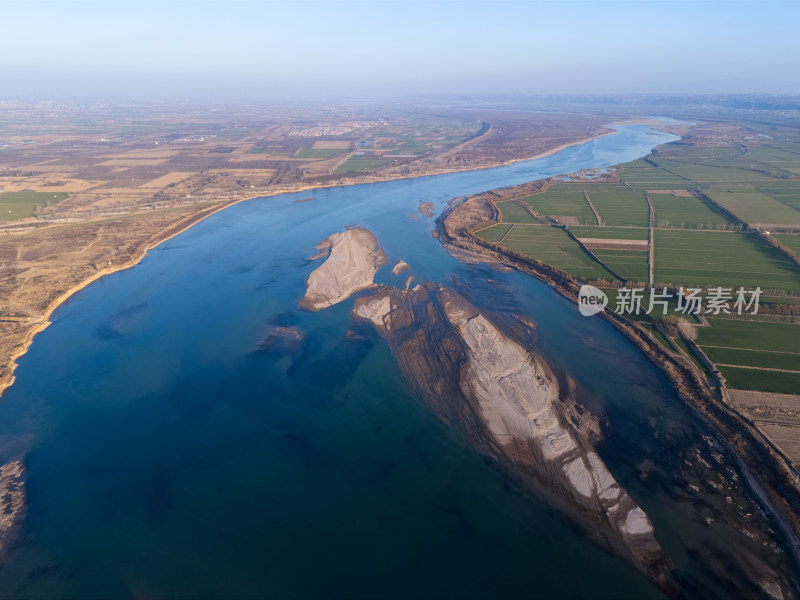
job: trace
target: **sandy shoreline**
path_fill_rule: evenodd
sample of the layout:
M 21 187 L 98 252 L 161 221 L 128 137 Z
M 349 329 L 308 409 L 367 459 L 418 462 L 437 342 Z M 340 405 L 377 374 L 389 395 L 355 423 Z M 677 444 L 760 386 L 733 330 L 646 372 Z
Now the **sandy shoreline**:
M 77 293 L 103 277 L 134 267 L 153 249 L 165 242 L 183 233 L 201 221 L 245 199 L 242 199 L 214 207 L 210 207 L 186 218 L 189 222 L 175 230 L 167 229 L 140 249 L 134 258 L 126 262 L 101 269 L 97 273 L 73 286 L 52 302 L 46 309 L 41 316 L 35 319 L 36 324 L 26 335 L 19 350 L 11 355 L 8 366 L 9 370 L 7 375 L 0 383 L 0 397 L 15 382 L 14 372 L 17 366 L 17 361 L 27 352 L 35 337 L 53 323 L 49 320 L 56 309 Z
M 365 180 L 358 180 L 319 185 L 289 186 L 285 189 L 278 190 L 226 201 L 203 210 L 186 219 L 190 222 L 176 231 L 167 230 L 144 246 L 133 259 L 120 264 L 105 268 L 70 288 L 50 304 L 40 317 L 35 320 L 36 324 L 26 334 L 18 350 L 9 357 L 7 365 L 7 373 L 0 381 L 0 399 L 16 378 L 14 373 L 18 365 L 17 361 L 27 352 L 35 337 L 51 324 L 50 318 L 57 308 L 78 292 L 105 276 L 134 267 L 154 248 L 186 231 L 203 220 L 221 211 L 239 203 L 259 198 L 267 198 L 278 195 L 328 188 L 401 180 L 450 173 L 487 169 L 510 165 L 519 162 L 546 157 L 572 146 L 581 144 L 617 132 L 609 131 L 597 135 L 563 144 L 534 156 L 494 163 L 484 166 L 434 170 L 410 175 L 386 176 L 371 177 Z

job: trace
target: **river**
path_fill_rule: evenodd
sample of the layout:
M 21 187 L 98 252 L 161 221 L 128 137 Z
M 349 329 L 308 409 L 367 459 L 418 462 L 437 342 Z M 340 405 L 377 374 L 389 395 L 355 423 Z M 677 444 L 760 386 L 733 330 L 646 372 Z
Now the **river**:
M 434 222 L 416 211 L 421 202 L 432 202 L 439 213 L 452 198 L 578 170 L 613 165 L 640 157 L 677 137 L 636 124 L 549 156 L 498 168 L 320 190 L 247 201 L 224 210 L 156 248 L 137 267 L 105 277 L 74 296 L 54 313 L 52 326 L 38 336 L 16 371 L 17 380 L 0 403 L 0 461 L 25 453 L 27 517 L 17 543 L 0 571 L 0 595 L 19 597 L 511 597 L 630 598 L 661 596 L 633 566 L 600 550 L 556 510 L 518 492 L 456 432 L 437 420 L 409 389 L 384 341 L 350 335 L 352 299 L 314 314 L 297 308 L 316 243 L 354 223 L 372 230 L 389 259 L 376 281 L 400 286 L 407 275 L 456 287 L 478 306 L 513 307 L 537 323 L 538 350 L 554 368 L 576 378 L 582 399 L 607 416 L 612 435 L 598 448 L 615 477 L 648 513 L 690 596 L 701 591 L 724 595 L 713 573 L 725 568 L 726 533 L 698 526 L 698 515 L 668 489 L 669 471 L 678 464 L 680 447 L 707 432 L 676 396 L 665 377 L 605 321 L 581 317 L 574 306 L 545 285 L 517 272 L 500 273 L 453 259 L 431 234 Z M 304 339 L 281 349 L 265 347 L 264 340 L 278 326 L 298 328 Z M 393 277 L 390 266 L 402 257 L 413 270 Z M 676 455 L 664 454 L 664 440 L 670 440 Z

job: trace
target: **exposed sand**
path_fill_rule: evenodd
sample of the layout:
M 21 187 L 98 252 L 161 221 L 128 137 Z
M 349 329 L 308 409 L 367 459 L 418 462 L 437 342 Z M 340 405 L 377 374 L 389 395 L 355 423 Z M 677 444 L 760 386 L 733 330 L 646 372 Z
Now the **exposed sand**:
M 402 260 L 398 260 L 392 270 L 392 275 L 397 275 L 404 271 L 410 270 L 408 263 L 401 259 Z
M 653 531 L 652 525 L 643 510 L 637 506 L 631 509 L 628 513 L 623 528 L 626 533 L 633 535 L 648 534 Z
M 375 236 L 365 228 L 354 228 L 332 235 L 318 245 L 318 249 L 322 252 L 328 251 L 328 259 L 310 274 L 306 283 L 306 295 L 299 301 L 300 306 L 313 311 L 317 311 L 345 300 L 358 291 L 371 287 L 376 271 L 387 262 L 385 254 L 378 246 Z
M 18 521 L 25 507 L 25 491 L 24 468 L 20 460 L 13 460 L 0 467 L 0 553 L 7 553 L 6 542 L 9 531 Z
M 557 381 L 542 358 L 531 354 L 515 335 L 496 324 L 491 313 L 483 314 L 455 291 L 425 283 L 404 291 L 388 287 L 356 300 L 353 317 L 370 321 L 388 342 L 406 377 L 445 422 L 460 428 L 480 450 L 511 470 L 523 483 L 531 479 L 565 501 L 584 523 L 644 569 L 657 575 L 662 568 L 663 553 L 653 535 L 653 529 L 646 515 L 619 485 L 592 446 L 593 421 L 579 416 L 569 396 L 561 398 Z
M 529 352 L 515 341 L 507 337 L 482 315 L 474 313 L 458 302 L 444 302 L 445 315 L 469 348 L 468 363 L 469 377 L 463 390 L 477 400 L 482 418 L 490 433 L 501 446 L 510 448 L 528 439 L 537 444 L 545 461 L 559 464 L 575 493 L 601 510 L 620 533 L 629 536 L 652 536 L 653 529 L 646 515 L 620 487 L 596 452 L 586 451 L 578 441 L 582 433 L 570 431 L 570 425 L 564 425 L 559 414 L 564 410 L 560 403 L 557 383 Z
M 527 352 L 517 344 L 503 336 L 482 314 L 472 315 L 455 303 L 444 303 L 447 318 L 466 343 L 470 351 L 468 359 L 470 370 L 473 375 L 470 387 L 479 404 L 483 419 L 492 435 L 503 445 L 513 443 L 515 438 L 525 438 L 532 437 L 540 441 L 543 453 L 555 456 L 572 448 L 575 444 L 551 412 L 550 407 L 557 394 L 557 386 L 543 377 Z M 554 435 L 552 443 L 547 442 L 548 434 Z
M 389 296 L 383 296 L 378 298 L 369 300 L 363 303 L 357 304 L 353 311 L 355 315 L 369 320 L 378 327 L 383 327 L 390 329 L 390 324 L 385 320 L 391 310 L 391 301 Z
M 563 469 L 572 484 L 579 493 L 585 497 L 589 498 L 593 496 L 595 489 L 594 481 L 582 457 L 579 457 L 564 465 Z

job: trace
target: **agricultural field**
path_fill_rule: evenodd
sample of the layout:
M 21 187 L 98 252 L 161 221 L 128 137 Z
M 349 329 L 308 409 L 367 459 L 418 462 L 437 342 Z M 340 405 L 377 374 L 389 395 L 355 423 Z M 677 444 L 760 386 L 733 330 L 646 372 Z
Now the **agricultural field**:
M 800 180 L 791 182 L 785 181 L 770 183 L 761 186 L 760 190 L 766 193 L 779 201 L 800 209 Z
M 505 202 L 498 202 L 497 205 L 501 213 L 501 220 L 506 223 L 536 223 L 540 222 L 537 220 L 522 206 L 513 201 L 507 201 Z
M 375 151 L 390 157 L 416 157 L 465 140 L 481 132 L 481 124 L 473 121 L 459 121 L 430 117 L 420 118 L 409 121 L 408 126 L 404 127 L 402 121 L 396 122 L 391 129 L 381 128 L 374 131 L 358 144 L 358 149 Z
M 800 225 L 800 210 L 795 209 L 757 190 L 742 190 L 714 191 L 710 190 L 705 192 L 713 201 L 719 204 L 745 222 L 751 224 Z
M 480 238 L 488 242 L 499 242 L 503 237 L 513 226 L 513 224 L 500 223 L 500 224 L 493 225 L 476 233 Z
M 710 318 L 707 326 L 691 315 L 680 315 L 694 323 L 700 347 L 726 380 L 726 386 L 740 394 L 757 394 L 749 401 L 760 411 L 758 425 L 784 447 L 787 435 L 791 438 L 796 430 L 783 426 L 780 405 L 800 396 L 780 396 L 776 401 L 770 394 L 800 394 L 800 325 L 793 323 L 792 311 L 800 302 L 800 267 L 738 224 L 725 210 L 746 223 L 785 231 L 771 234 L 784 245 L 800 254 L 800 152 L 763 145 L 747 148 L 742 144 L 686 150 L 678 145 L 665 145 L 648 158 L 621 165 L 616 174 L 627 186 L 605 183 L 559 184 L 526 199 L 541 214 L 579 217 L 581 223 L 564 221 L 570 232 L 616 275 L 637 287 L 643 287 L 648 275 L 647 251 L 635 247 L 649 240 L 649 213 L 644 192 L 648 193 L 654 209 L 654 274 L 656 285 L 699 286 L 707 297 L 709 287 L 733 288 L 733 302 L 738 287 L 763 289 L 760 316 L 743 319 Z M 540 235 L 535 240 L 526 226 L 514 225 L 512 230 L 504 229 L 484 232 L 509 247 L 587 279 L 596 276 L 597 266 L 575 261 L 576 248 Z M 680 347 L 708 377 L 713 376 L 686 342 L 656 329 L 654 321 L 661 315 L 627 315 L 649 331 L 669 351 Z M 596 225 L 582 195 L 585 191 L 601 218 L 602 226 Z M 548 241 L 562 251 L 571 249 L 570 259 L 542 245 Z M 612 311 L 616 306 L 617 289 L 606 289 Z M 649 296 L 643 295 L 643 311 Z
M 512 251 L 542 262 L 567 272 L 580 279 L 588 280 L 601 279 L 612 281 L 617 279 L 601 265 L 594 260 L 561 228 L 545 225 L 530 225 L 516 224 L 508 233 L 503 241 L 503 246 Z M 496 236 L 496 232 L 489 230 L 484 230 L 477 234 L 485 240 Z
M 800 392 L 800 325 L 717 319 L 709 319 L 710 327 L 698 327 L 698 344 L 710 359 L 717 363 L 729 387 L 736 389 L 765 391 L 769 392 L 791 394 Z
M 701 347 L 710 346 L 725 348 L 735 348 L 755 350 L 767 350 L 777 352 L 791 352 L 800 353 L 800 326 L 788 325 L 781 323 L 769 323 L 728 319 L 713 319 L 709 319 L 710 327 L 698 327 L 698 335 L 697 342 Z
M 747 156 L 752 160 L 759 162 L 771 167 L 783 170 L 800 176 L 800 154 L 776 148 L 757 148 L 750 151 Z
M 664 159 L 657 159 L 658 165 L 684 178 L 699 184 L 711 185 L 718 184 L 727 185 L 738 182 L 755 182 L 774 180 L 768 173 L 734 166 L 725 166 L 713 164 L 690 164 Z
M 646 227 L 649 223 L 649 209 L 643 191 L 631 190 L 624 186 L 601 186 L 589 187 L 588 195 L 604 224 L 610 226 L 633 226 Z
M 754 390 L 785 394 L 797 394 L 800 389 L 800 373 L 777 371 L 772 371 L 738 367 L 722 366 L 720 370 L 725 379 L 728 387 L 740 390 Z
M 385 165 L 393 160 L 371 153 L 364 153 L 362 154 L 355 154 L 342 163 L 334 172 L 336 174 L 372 169 Z
M 651 166 L 641 161 L 644 167 L 639 167 L 623 166 L 619 174 L 620 179 L 632 187 L 641 190 L 668 189 L 689 189 L 697 185 L 686 179 L 664 169 Z
M 551 189 L 546 192 L 529 196 L 522 199 L 533 207 L 539 214 L 554 217 L 566 216 L 579 218 L 581 224 L 589 224 L 596 225 L 597 223 L 592 210 L 585 198 L 583 191 L 572 189 Z
M 675 195 L 671 193 L 649 193 L 655 212 L 655 226 L 661 228 L 724 229 L 731 228 L 735 225 L 725 214 L 712 205 L 693 195 Z
M 800 303 L 800 267 L 738 224 L 725 210 L 747 223 L 782 227 L 784 232 L 772 234 L 776 240 L 800 254 L 800 154 L 780 148 L 758 147 L 748 150 L 740 146 L 701 148 L 686 152 L 678 146 L 666 145 L 650 157 L 622 165 L 616 174 L 627 186 L 610 183 L 562 183 L 550 187 L 546 192 L 524 198 L 542 215 L 567 217 L 561 221 L 611 272 L 635 287 L 644 287 L 648 274 L 649 213 L 645 193 L 649 195 L 654 211 L 654 277 L 657 286 L 667 285 L 700 287 L 706 297 L 710 287 L 733 288 L 731 303 L 738 287 L 763 289 L 760 315 L 749 320 L 710 318 L 706 327 L 696 316 L 679 314 L 673 302 L 670 313 L 691 320 L 698 334 L 698 344 L 724 377 L 729 388 L 741 394 L 759 394 L 758 406 L 772 406 L 769 393 L 800 394 L 800 328 L 787 314 Z M 480 234 L 511 249 L 560 268 L 582 279 L 597 278 L 600 266 L 581 255 L 578 248 L 559 235 L 559 229 L 516 224 L 495 226 Z M 641 315 L 626 315 L 644 327 L 668 350 L 682 349 L 709 378 L 713 376 L 687 343 L 654 327 L 661 314 L 645 315 L 649 294 L 643 294 Z M 775 428 L 766 432 L 780 442 L 789 430 L 782 426 L 780 413 L 765 409 L 758 426 Z M 619 289 L 606 288 L 610 310 L 614 310 Z M 526 219 L 509 204 L 503 220 Z M 603 225 L 597 225 L 583 191 L 599 213 Z
M 66 192 L 45 192 L 20 191 L 16 192 L 10 192 L 0 193 L 0 221 L 11 221 L 31 217 L 39 208 L 57 203 L 67 198 L 70 194 Z
M 789 370 L 800 372 L 800 343 L 797 343 L 796 353 L 783 353 L 772 351 L 755 351 L 743 349 L 705 347 L 704 352 L 714 362 L 721 365 L 741 365 L 755 367 Z M 800 336 L 800 330 L 796 333 Z
M 648 265 L 647 261 L 648 253 L 645 251 L 629 250 L 595 249 L 591 251 L 612 271 L 620 277 L 628 281 L 643 282 L 648 282 Z
M 773 237 L 783 244 L 797 253 L 800 254 L 800 235 L 796 234 L 773 234 Z
M 800 293 L 800 268 L 775 250 L 765 244 L 753 234 L 740 232 L 726 232 L 656 229 L 654 240 L 655 253 L 654 278 L 657 283 L 703 287 L 714 286 L 736 287 L 741 286 L 750 289 L 760 286 L 765 292 L 775 290 L 781 292 Z
M 305 148 L 300 150 L 295 154 L 295 158 L 324 159 L 335 157 L 349 151 L 346 149 L 328 149 L 330 148 L 317 149 L 313 148 L 309 149 Z
M 570 226 L 569 231 L 578 238 L 612 239 L 627 240 L 648 240 L 648 229 L 644 228 L 624 227 L 604 227 L 574 226 Z

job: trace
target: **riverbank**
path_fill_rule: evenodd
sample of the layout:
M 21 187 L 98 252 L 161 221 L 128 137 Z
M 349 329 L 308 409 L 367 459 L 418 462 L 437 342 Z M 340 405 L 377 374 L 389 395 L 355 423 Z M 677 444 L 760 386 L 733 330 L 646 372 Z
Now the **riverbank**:
M 786 537 L 797 562 L 800 563 L 800 491 L 790 461 L 779 453 L 758 430 L 737 412 L 715 398 L 714 391 L 694 364 L 686 357 L 671 354 L 650 334 L 612 311 L 603 311 L 600 315 L 625 336 L 655 365 L 662 370 L 683 402 L 694 410 L 726 443 L 740 462 L 746 477 L 757 495 L 762 498 Z M 568 274 L 480 239 L 471 232 L 497 220 L 498 211 L 491 193 L 483 193 L 454 202 L 437 220 L 437 233 L 444 246 L 455 255 L 465 254 L 472 255 L 472 259 L 499 263 L 516 269 L 546 283 L 572 302 L 577 302 L 580 283 Z M 528 183 L 526 188 L 545 185 L 544 181 Z
M 18 343 L 20 347 L 10 355 L 6 362 L 7 370 L 0 379 L 0 397 L 15 381 L 14 372 L 17 366 L 17 361 L 27 352 L 35 337 L 51 324 L 50 318 L 56 309 L 77 293 L 98 280 L 111 274 L 129 269 L 137 265 L 147 254 L 151 250 L 186 231 L 203 220 L 233 205 L 252 198 L 246 198 L 205 208 L 199 212 L 184 218 L 177 223 L 159 232 L 142 243 L 129 260 L 121 263 L 107 266 L 100 269 L 93 275 L 78 282 L 52 301 L 41 315 L 33 320 L 31 328 L 24 335 Z
M 30 318 L 14 316 L 7 306 L 0 307 L 0 322 L 14 323 L 14 329 L 2 332 L 5 344 L 0 350 L 0 363 L 5 367 L 0 376 L 0 399 L 15 380 L 14 373 L 20 358 L 26 354 L 35 337 L 50 325 L 50 318 L 57 308 L 78 292 L 105 276 L 131 268 L 140 262 L 150 250 L 184 232 L 208 217 L 237 204 L 258 198 L 266 198 L 282 194 L 407 179 L 415 179 L 429 176 L 493 168 L 549 156 L 567 148 L 587 142 L 617 132 L 609 131 L 596 135 L 565 143 L 532 156 L 477 166 L 466 166 L 462 168 L 443 168 L 406 175 L 371 176 L 316 185 L 289 185 L 276 189 L 218 202 L 209 201 L 205 207 L 174 222 L 163 228 L 152 231 L 146 227 L 142 234 L 145 238 L 132 243 L 137 247 L 121 262 L 96 268 L 90 276 L 78 278 L 50 300 L 37 316 Z M 21 243 L 38 232 L 21 234 L 3 243 Z M 82 223 L 52 228 L 48 231 L 71 227 L 81 227 Z M 16 290 L 9 290 L 9 297 L 15 294 Z M 126 215 L 129 220 L 137 215 Z M 94 222 L 87 220 L 85 224 L 89 225 Z

